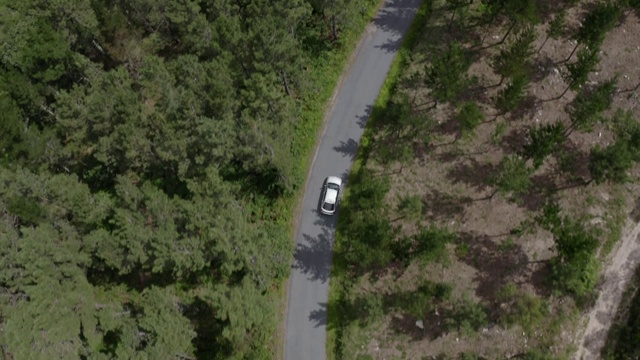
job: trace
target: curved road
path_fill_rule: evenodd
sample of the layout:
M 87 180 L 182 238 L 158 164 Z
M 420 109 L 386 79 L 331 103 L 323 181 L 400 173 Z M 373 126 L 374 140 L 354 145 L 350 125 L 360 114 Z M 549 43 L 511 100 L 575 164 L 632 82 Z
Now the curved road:
M 296 247 L 288 291 L 289 295 L 286 321 L 285 358 L 289 360 L 325 360 L 326 328 L 328 285 L 336 217 L 321 215 L 318 210 L 320 193 L 324 179 L 331 175 L 339 176 L 346 180 L 368 117 L 405 32 L 409 26 L 420 4 L 420 0 L 386 0 L 359 44 L 356 55 L 338 93 L 319 146 L 309 176 L 296 232 Z

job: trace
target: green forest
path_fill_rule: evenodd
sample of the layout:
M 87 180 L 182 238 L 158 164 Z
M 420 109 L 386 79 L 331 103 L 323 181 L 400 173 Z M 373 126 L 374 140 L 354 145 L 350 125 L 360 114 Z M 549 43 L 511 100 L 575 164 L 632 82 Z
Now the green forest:
M 305 178 L 306 160 L 322 117 L 322 109 L 334 84 L 327 83 L 327 69 L 339 74 L 332 66 L 346 51 L 345 34 L 355 33 L 377 0 L 0 0 L 0 331 L 0 346 L 4 359 L 272 359 L 281 285 L 288 274 L 292 248 L 290 236 L 292 204 Z

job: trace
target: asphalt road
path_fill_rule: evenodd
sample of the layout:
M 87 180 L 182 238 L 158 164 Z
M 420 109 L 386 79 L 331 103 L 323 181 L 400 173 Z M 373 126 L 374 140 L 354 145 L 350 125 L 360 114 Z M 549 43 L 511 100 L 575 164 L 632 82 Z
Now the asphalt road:
M 311 170 L 296 232 L 296 247 L 289 284 L 289 294 L 286 325 L 285 359 L 290 360 L 325 360 L 326 325 L 327 321 L 327 301 L 332 250 L 336 221 L 336 216 L 326 216 L 319 213 L 319 205 L 322 183 L 327 176 L 339 176 L 346 182 L 365 124 L 395 55 L 400 46 L 401 40 L 417 10 L 421 0 L 387 0 L 371 24 L 346 75 L 331 112 Z

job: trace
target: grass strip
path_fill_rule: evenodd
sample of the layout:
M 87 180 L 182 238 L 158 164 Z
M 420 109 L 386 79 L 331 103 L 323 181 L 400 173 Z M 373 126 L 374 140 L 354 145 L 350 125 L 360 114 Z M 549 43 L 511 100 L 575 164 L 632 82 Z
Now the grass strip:
M 420 6 L 414 19 L 408 30 L 396 55 L 374 105 L 371 115 L 359 144 L 358 151 L 352 166 L 350 178 L 355 178 L 367 162 L 375 132 L 375 125 L 379 118 L 382 109 L 385 109 L 391 98 L 400 77 L 409 62 L 409 57 L 418 39 L 420 34 L 430 17 L 433 7 L 433 0 L 424 0 Z M 345 297 L 351 282 L 344 266 L 338 258 L 334 258 L 331 269 L 331 278 L 327 309 L 327 338 L 326 342 L 327 352 L 327 359 L 332 360 L 341 359 L 341 329 L 345 326 L 341 312 L 344 307 Z M 340 232 L 341 226 L 339 217 L 334 246 L 334 252 L 339 252 L 344 240 Z M 344 196 L 343 205 L 349 203 L 349 188 L 346 188 Z M 357 183 L 352 183 L 351 186 L 357 186 Z

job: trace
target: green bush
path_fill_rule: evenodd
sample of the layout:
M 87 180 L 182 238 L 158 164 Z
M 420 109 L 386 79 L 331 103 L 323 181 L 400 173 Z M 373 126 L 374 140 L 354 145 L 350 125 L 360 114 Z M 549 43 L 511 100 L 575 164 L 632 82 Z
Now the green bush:
M 426 228 L 421 229 L 419 233 L 414 236 L 415 246 L 412 257 L 420 260 L 424 263 L 428 263 L 437 260 L 443 262 L 447 262 L 447 244 L 448 244 L 456 240 L 456 235 L 445 228 L 440 228 L 433 224 Z
M 457 331 L 464 335 L 473 335 L 482 327 L 486 326 L 488 323 L 487 311 L 482 304 L 474 302 L 465 296 L 455 303 L 446 321 L 446 323 L 449 329 Z
M 470 136 L 474 133 L 476 128 L 485 120 L 485 116 L 475 102 L 464 102 L 459 108 L 457 118 L 459 122 L 461 136 L 464 137 Z
M 399 197 L 399 203 L 397 209 L 399 216 L 396 220 L 403 219 L 407 219 L 413 221 L 419 220 L 422 214 L 423 210 L 423 203 L 421 197 L 418 195 L 410 195 L 406 194 L 406 195 Z
M 342 218 L 339 225 L 339 230 L 345 237 L 344 247 L 340 249 L 339 258 L 345 261 L 347 266 L 359 272 L 378 266 L 384 266 L 394 259 L 392 245 L 395 238 L 395 230 L 391 225 L 384 203 L 384 198 L 390 187 L 390 183 L 387 177 L 374 176 L 364 167 L 359 173 L 355 175 L 350 187 L 351 191 L 349 202 L 344 203 L 341 213 Z
M 519 107 L 527 89 L 529 82 L 527 75 L 519 75 L 511 79 L 511 80 L 504 89 L 499 90 L 495 102 L 495 106 L 501 113 L 505 113 L 516 110 Z
M 22 197 L 13 197 L 8 200 L 7 209 L 8 211 L 19 218 L 23 224 L 29 226 L 37 224 L 46 217 L 46 213 L 39 203 L 33 199 L 20 196 Z
M 384 315 L 384 307 L 382 295 L 369 293 L 361 297 L 357 298 L 353 303 L 351 312 L 357 315 L 362 324 L 369 325 L 374 323 L 381 319 Z
M 507 326 L 511 326 L 515 324 L 521 325 L 527 332 L 531 332 L 533 328 L 540 324 L 548 313 L 547 305 L 543 299 L 527 292 L 518 290 L 514 284 L 508 284 L 499 292 L 499 298 L 502 302 L 506 302 L 508 305 L 504 311 L 500 316 L 501 323 Z
M 573 295 L 579 298 L 584 298 L 592 294 L 598 279 L 599 271 L 599 267 L 596 259 L 593 256 L 585 261 L 563 262 L 558 258 L 554 258 L 552 262 L 553 276 L 553 283 L 556 288 L 562 292 L 569 295 Z
M 390 306 L 398 309 L 418 319 L 424 318 L 428 313 L 434 310 L 434 306 L 450 299 L 452 291 L 451 285 L 443 283 L 438 283 L 428 282 L 418 287 L 415 291 L 403 293 L 393 298 L 393 302 Z

